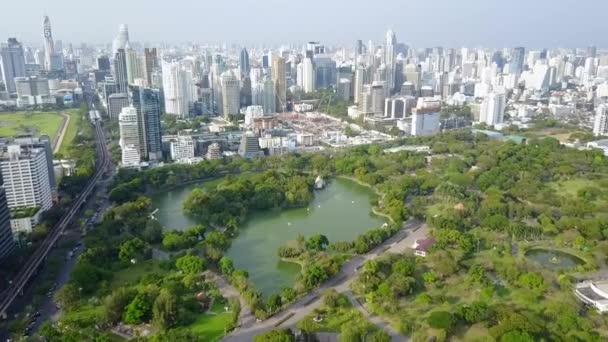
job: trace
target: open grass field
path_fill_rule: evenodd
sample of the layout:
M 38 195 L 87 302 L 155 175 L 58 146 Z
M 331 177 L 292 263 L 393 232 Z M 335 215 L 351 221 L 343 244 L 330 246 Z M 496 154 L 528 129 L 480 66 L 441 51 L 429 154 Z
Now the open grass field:
M 57 112 L 16 112 L 14 113 L 4 113 L 0 114 L 0 136 L 5 137 L 10 137 L 23 134 L 32 134 L 35 136 L 46 134 L 53 138 L 57 135 L 64 117 Z
M 232 314 L 224 311 L 225 302 L 216 300 L 211 310 L 208 312 L 199 316 L 197 320 L 187 327 L 190 331 L 198 336 L 203 341 L 215 342 L 220 340 L 225 334 L 226 327 L 230 324 Z
M 118 287 L 136 283 L 143 275 L 154 273 L 164 274 L 168 271 L 161 269 L 157 260 L 148 260 L 131 266 L 125 269 L 115 272 L 110 285 L 112 289 L 118 288 Z

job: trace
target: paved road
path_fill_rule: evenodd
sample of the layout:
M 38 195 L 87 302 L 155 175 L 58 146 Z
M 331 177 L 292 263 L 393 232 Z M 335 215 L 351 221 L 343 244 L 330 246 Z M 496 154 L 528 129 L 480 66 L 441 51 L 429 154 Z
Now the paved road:
M 277 316 L 262 322 L 243 322 L 238 328 L 222 340 L 226 342 L 251 342 L 255 336 L 266 331 L 278 328 L 292 327 L 299 321 L 310 314 L 322 304 L 322 293 L 332 288 L 341 293 L 350 293 L 350 285 L 356 277 L 357 269 L 367 261 L 371 260 L 384 253 L 402 253 L 411 247 L 416 240 L 425 237 L 428 233 L 428 227 L 421 221 L 411 218 L 397 234 L 364 256 L 356 256 L 344 265 L 340 273 L 317 289 L 294 303 Z M 406 337 L 395 331 L 377 317 L 373 316 L 359 305 L 358 308 L 375 324 L 386 329 L 393 337 L 393 341 L 409 341 Z

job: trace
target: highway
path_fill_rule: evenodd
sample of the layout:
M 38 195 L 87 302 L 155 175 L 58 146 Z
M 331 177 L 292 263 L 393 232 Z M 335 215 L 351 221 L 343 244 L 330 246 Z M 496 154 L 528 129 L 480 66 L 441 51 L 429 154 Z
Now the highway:
M 98 166 L 95 172 L 83 190 L 69 209 L 64 215 L 37 249 L 30 257 L 21 270 L 12 281 L 12 285 L 1 294 L 0 305 L 0 316 L 6 319 L 9 308 L 17 296 L 21 294 L 32 278 L 36 274 L 38 269 L 81 207 L 88 199 L 98 182 L 104 175 L 110 164 L 110 159 L 105 140 L 102 125 L 98 119 L 93 122 L 95 129 L 96 138 L 99 154 Z

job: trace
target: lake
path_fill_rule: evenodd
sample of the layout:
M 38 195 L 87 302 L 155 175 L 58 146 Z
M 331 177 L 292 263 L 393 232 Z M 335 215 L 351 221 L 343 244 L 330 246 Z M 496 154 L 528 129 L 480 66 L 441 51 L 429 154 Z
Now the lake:
M 292 287 L 300 270 L 299 265 L 282 261 L 277 254 L 278 248 L 301 234 L 307 237 L 320 233 L 326 235 L 330 241 L 350 241 L 360 234 L 383 225 L 386 220 L 371 213 L 370 199 L 373 194 L 372 190 L 351 180 L 339 178 L 331 181 L 326 189 L 315 192 L 315 198 L 307 208 L 258 212 L 251 214 L 241 228 L 239 234 L 233 241 L 226 255 L 233 259 L 235 267 L 248 271 L 252 282 L 265 296 L 279 292 L 285 287 Z M 190 192 L 196 187 L 211 188 L 217 185 L 219 180 L 200 184 L 192 184 L 152 196 L 153 208 L 158 210 L 156 216 L 160 223 L 168 229 L 182 229 L 195 225 L 196 221 L 183 214 L 182 204 Z

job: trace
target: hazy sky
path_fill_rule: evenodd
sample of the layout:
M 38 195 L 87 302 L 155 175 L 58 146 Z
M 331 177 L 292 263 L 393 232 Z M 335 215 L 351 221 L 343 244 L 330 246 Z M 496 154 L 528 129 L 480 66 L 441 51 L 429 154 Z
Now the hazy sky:
M 498 47 L 520 45 L 531 47 L 582 47 L 593 44 L 599 47 L 608 46 L 608 0 L 600 0 L 346 0 L 110 0 L 89 1 L 77 0 L 1 0 L 0 23 L 0 37 L 4 42 L 9 35 L 30 43 L 39 43 L 42 39 L 42 17 L 45 13 L 51 17 L 54 38 L 76 43 L 87 41 L 99 43 L 111 42 L 122 22 L 128 24 L 131 40 L 158 42 L 180 42 L 185 41 L 260 44 L 297 43 L 309 40 L 317 40 L 327 44 L 339 43 L 354 44 L 355 39 L 382 41 L 387 28 L 393 28 L 399 41 L 416 47 L 445 46 L 481 46 Z

